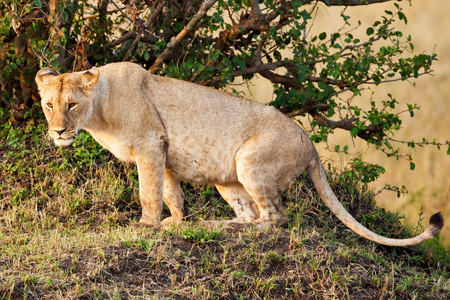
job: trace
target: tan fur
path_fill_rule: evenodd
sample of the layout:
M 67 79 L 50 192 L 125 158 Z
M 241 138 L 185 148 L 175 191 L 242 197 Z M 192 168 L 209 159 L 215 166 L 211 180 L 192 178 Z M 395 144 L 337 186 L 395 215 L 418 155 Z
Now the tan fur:
M 78 131 L 84 128 L 103 146 L 121 160 L 135 162 L 138 167 L 142 213 L 140 222 L 154 226 L 159 225 L 164 199 L 173 215 L 162 223 L 179 222 L 183 216 L 184 195 L 177 180 L 216 185 L 217 189 L 236 212 L 235 223 L 251 223 L 260 228 L 285 224 L 289 220 L 281 204 L 281 193 L 298 175 L 307 170 L 318 189 L 320 196 L 338 218 L 357 233 L 376 242 L 389 245 L 408 245 L 433 237 L 437 232 L 433 223 L 424 233 L 413 239 L 403 240 L 388 239 L 377 235 L 365 228 L 348 214 L 331 191 L 317 153 L 311 141 L 298 125 L 272 107 L 264 105 L 209 88 L 178 80 L 151 75 L 139 66 L 131 63 L 116 63 L 82 72 L 56 76 L 48 69 L 41 70 L 36 77 L 42 100 L 42 106 L 49 124 L 49 133 L 57 145 L 69 145 Z

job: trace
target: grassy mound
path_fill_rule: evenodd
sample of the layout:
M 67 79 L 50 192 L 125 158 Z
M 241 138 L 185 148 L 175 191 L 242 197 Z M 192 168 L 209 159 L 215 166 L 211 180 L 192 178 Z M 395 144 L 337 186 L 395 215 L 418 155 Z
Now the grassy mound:
M 156 230 L 134 226 L 140 215 L 137 174 L 134 165 L 119 162 L 92 140 L 88 134 L 81 133 L 72 147 L 62 149 L 54 147 L 45 133 L 46 125 L 37 121 L 19 125 L 3 120 L 0 133 L 0 299 L 41 299 L 45 298 L 106 299 L 283 299 L 335 298 L 340 299 L 450 299 L 450 257 L 436 239 L 417 246 L 406 248 L 384 247 L 361 238 L 348 229 L 332 215 L 318 197 L 314 187 L 307 177 L 299 177 L 284 194 L 284 201 L 290 220 L 287 227 L 258 232 L 251 229 L 238 232 L 205 229 L 197 223 L 203 219 L 230 219 L 234 214 L 213 187 L 184 184 L 187 217 L 184 225 L 170 230 Z M 401 238 L 414 234 L 415 230 L 403 228 L 398 216 L 375 206 L 372 193 L 343 172 L 329 177 L 333 190 L 352 215 L 370 229 L 385 236 Z M 166 209 L 163 217 L 170 216 Z

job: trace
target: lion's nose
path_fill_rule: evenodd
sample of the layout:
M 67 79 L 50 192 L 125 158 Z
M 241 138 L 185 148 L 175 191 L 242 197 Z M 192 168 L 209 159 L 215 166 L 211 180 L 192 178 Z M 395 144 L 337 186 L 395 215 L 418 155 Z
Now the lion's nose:
M 66 127 L 65 129 L 59 130 L 54 130 L 60 137 L 67 129 Z

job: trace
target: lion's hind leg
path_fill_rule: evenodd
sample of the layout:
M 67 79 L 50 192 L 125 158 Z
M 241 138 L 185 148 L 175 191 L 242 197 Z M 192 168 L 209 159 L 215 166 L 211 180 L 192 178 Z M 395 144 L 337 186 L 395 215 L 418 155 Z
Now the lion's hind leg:
M 249 226 L 251 222 L 259 218 L 259 211 L 254 202 L 243 186 L 238 182 L 221 185 L 217 184 L 215 185 L 217 189 L 226 202 L 235 210 L 236 217 L 231 220 L 208 220 L 200 222 L 202 225 L 209 228 L 219 228 L 227 230 L 236 231 L 242 230 Z
M 254 201 L 260 213 L 260 217 L 250 222 L 253 224 L 260 230 L 274 226 L 282 226 L 288 222 L 288 217 L 281 203 L 281 194 L 275 190 L 271 190 L 269 187 L 265 186 L 264 181 L 261 182 L 249 180 L 244 180 L 244 185 L 249 194 Z
M 251 222 L 256 225 L 257 229 L 262 229 L 274 226 L 282 226 L 288 222 L 288 217 L 283 208 L 281 202 L 281 193 L 287 186 L 296 171 L 295 165 L 290 158 L 289 149 L 284 149 L 279 146 L 283 144 L 279 139 L 280 134 L 272 134 L 260 135 L 246 142 L 237 153 L 236 162 L 236 168 L 238 179 L 255 203 L 260 213 L 259 218 Z
M 230 184 L 224 185 L 220 185 L 216 184 L 217 189 L 221 195 L 225 200 L 233 209 L 236 215 L 236 218 L 232 219 L 231 222 L 244 223 L 249 223 L 259 218 L 259 211 L 255 203 L 240 182 Z

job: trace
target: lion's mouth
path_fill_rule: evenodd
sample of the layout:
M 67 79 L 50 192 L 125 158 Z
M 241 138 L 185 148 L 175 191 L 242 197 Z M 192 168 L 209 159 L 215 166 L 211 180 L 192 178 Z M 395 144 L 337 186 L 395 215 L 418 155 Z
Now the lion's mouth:
M 72 138 L 64 138 L 60 137 L 56 139 L 54 139 L 54 141 L 55 145 L 60 146 L 62 147 L 71 145 L 73 142 L 74 140 L 73 136 Z
M 58 131 L 53 130 L 49 130 L 49 134 L 53 140 L 56 146 L 62 146 L 60 147 L 68 146 L 72 144 L 77 133 L 77 131 L 73 130 L 65 130 L 60 132 Z
M 71 145 L 73 143 L 75 136 L 75 135 L 64 134 L 62 135 L 49 133 L 52 138 L 56 146 L 60 146 L 62 147 Z

